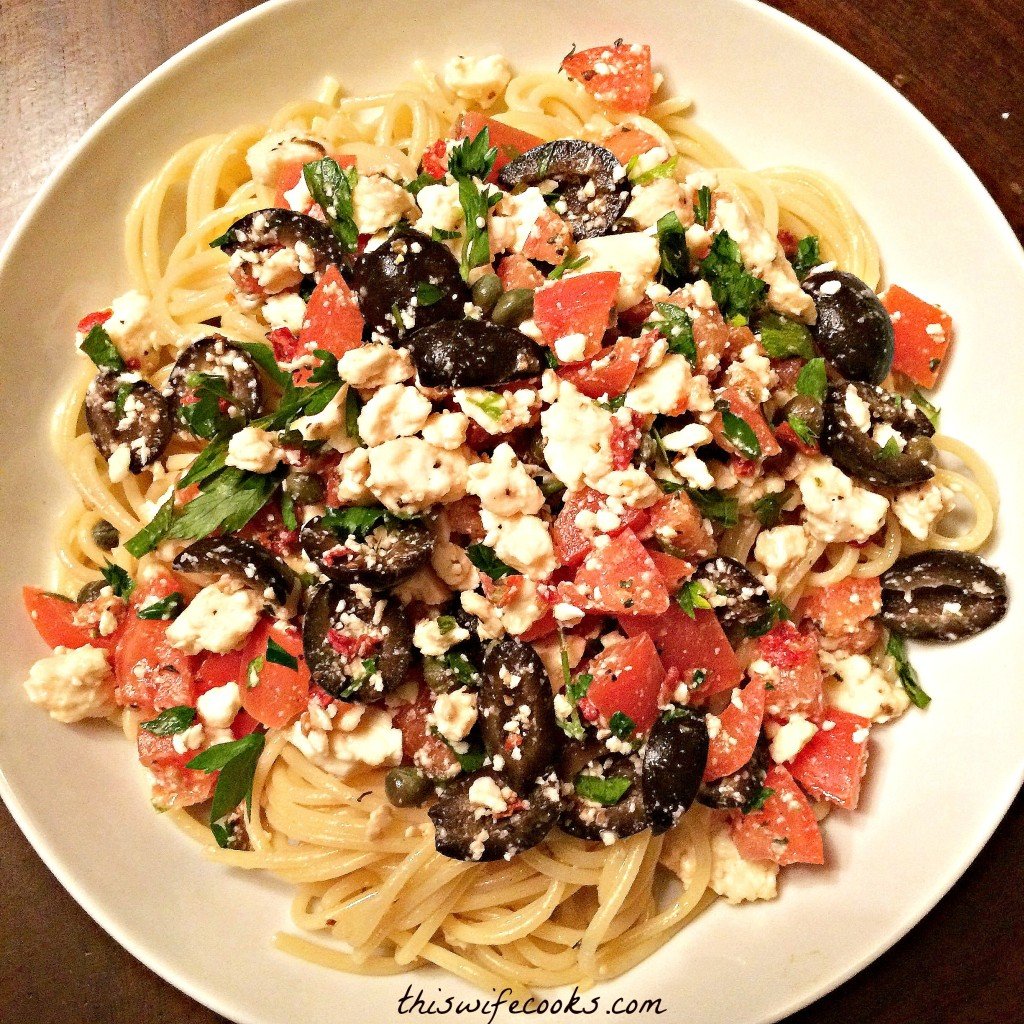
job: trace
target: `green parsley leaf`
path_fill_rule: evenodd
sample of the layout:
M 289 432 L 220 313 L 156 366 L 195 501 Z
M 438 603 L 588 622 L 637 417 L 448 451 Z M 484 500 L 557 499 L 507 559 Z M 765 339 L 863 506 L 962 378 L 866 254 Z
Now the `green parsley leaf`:
M 191 540 L 200 539 L 218 530 L 228 533 L 238 532 L 264 506 L 278 485 L 278 474 L 257 474 L 245 472 L 234 467 L 227 467 L 205 481 L 204 488 L 198 496 L 186 504 L 173 518 L 164 536 L 167 539 Z
M 547 276 L 548 280 L 560 280 L 566 272 L 578 270 L 591 260 L 589 255 L 584 255 L 576 257 L 567 256 L 563 262 L 551 270 Z
M 79 346 L 80 350 L 89 357 L 98 368 L 120 373 L 124 371 L 126 367 L 123 359 L 102 324 L 94 324 Z
M 424 171 L 411 181 L 404 186 L 411 195 L 416 196 L 424 188 L 430 185 L 438 184 L 441 180 Z
M 690 580 L 682 586 L 676 596 L 676 601 L 689 618 L 696 619 L 696 609 L 708 609 L 712 607 L 700 582 L 696 580 Z
M 444 294 L 441 288 L 428 282 L 422 282 L 417 285 L 416 293 L 417 305 L 420 307 L 428 307 L 435 304 L 442 299 Z
M 141 606 L 137 611 L 137 618 L 145 620 L 171 620 L 179 614 L 185 606 L 183 595 L 179 592 L 175 592 L 159 600 L 149 602 Z
M 586 696 L 593 681 L 593 676 L 588 673 L 582 673 L 570 681 L 566 688 L 566 696 L 573 704 L 577 704 L 582 698 Z
M 722 418 L 724 436 L 739 454 L 749 459 L 758 459 L 761 455 L 761 445 L 753 429 L 746 420 L 735 414 L 723 399 L 714 404 Z
M 752 312 L 761 305 L 767 290 L 766 283 L 745 271 L 739 247 L 725 230 L 714 237 L 709 253 L 700 263 L 698 269 L 701 278 L 709 282 L 713 297 L 726 319 L 739 315 L 750 318 Z
M 436 620 L 439 633 L 442 635 L 446 635 L 454 630 L 458 627 L 458 622 L 453 616 L 447 615 L 441 615 Z
M 656 229 L 660 255 L 660 268 L 663 280 L 673 284 L 678 283 L 688 278 L 691 272 L 689 251 L 686 242 L 686 230 L 682 225 L 675 211 L 671 211 L 657 220 Z
M 134 382 L 126 382 L 119 385 L 115 399 L 115 413 L 119 419 L 124 416 L 126 404 L 128 398 L 134 388 Z
M 890 437 L 884 446 L 879 449 L 874 455 L 874 458 L 879 461 L 888 461 L 897 457 L 901 454 L 901 449 L 898 443 L 894 437 Z
M 632 718 L 620 710 L 613 713 L 609 721 L 609 728 L 612 734 L 621 740 L 627 739 L 635 732 L 636 724 Z
M 456 239 L 461 237 L 461 232 L 452 230 L 448 230 L 435 227 L 431 227 L 430 235 L 433 241 L 447 241 Z
M 761 786 L 758 792 L 746 803 L 742 809 L 744 814 L 752 813 L 762 811 L 767 801 L 775 792 L 772 788 Z
M 797 244 L 796 253 L 791 263 L 799 279 L 803 280 L 813 268 L 821 264 L 819 240 L 817 236 L 810 235 L 800 239 Z
M 764 528 L 772 528 L 780 522 L 782 506 L 785 500 L 783 492 L 766 494 L 755 502 L 752 507 L 755 516 Z
M 604 806 L 610 806 L 619 802 L 631 787 L 632 783 L 630 779 L 622 776 L 601 777 L 587 774 L 581 774 L 576 777 L 575 784 L 575 790 L 583 798 Z
M 720 491 L 714 488 L 703 490 L 686 487 L 684 489 L 703 517 L 718 522 L 726 527 L 734 526 L 739 522 L 737 498 L 727 496 Z
M 480 680 L 480 674 L 468 657 L 463 653 L 456 651 L 448 651 L 445 656 L 445 663 L 450 671 L 454 674 L 462 687 L 471 688 L 476 687 Z
M 455 179 L 474 177 L 483 181 L 492 170 L 498 154 L 497 148 L 491 146 L 489 127 L 484 127 L 475 137 L 464 139 L 449 149 L 448 172 Z
M 483 396 L 479 398 L 473 397 L 468 399 L 471 403 L 479 408 L 491 419 L 496 421 L 500 420 L 507 410 L 506 402 L 503 396 L 497 393 L 491 392 L 485 392 Z
M 930 704 L 931 698 L 921 687 L 918 675 L 909 660 L 904 639 L 896 633 L 890 633 L 886 647 L 886 653 L 894 659 L 899 681 L 916 707 L 923 709 Z
M 174 499 L 172 495 L 166 499 L 156 512 L 151 522 L 125 543 L 125 549 L 134 557 L 139 558 L 155 549 L 165 537 L 173 519 L 174 505 Z
M 303 176 L 310 194 L 322 210 L 337 241 L 348 252 L 354 252 L 358 243 L 358 231 L 354 218 L 352 193 L 358 174 L 354 167 L 343 171 L 335 160 L 329 157 L 325 157 L 320 160 L 304 165 Z
M 701 186 L 698 190 L 694 209 L 695 221 L 701 226 L 706 228 L 710 217 L 711 189 L 707 186 Z
M 207 244 L 209 248 L 223 248 L 232 241 L 230 228 Z
M 282 522 L 287 530 L 294 531 L 299 529 L 299 521 L 296 513 L 294 497 L 290 491 L 283 489 L 280 500 Z
M 238 740 L 211 746 L 189 761 L 186 767 L 208 773 L 215 771 L 220 772 L 212 800 L 210 818 L 211 826 L 231 814 L 243 800 L 251 808 L 252 783 L 257 765 L 265 744 L 265 735 L 261 732 L 254 732 Z
M 921 392 L 920 390 L 916 389 L 908 396 L 911 400 L 925 415 L 937 430 L 939 425 L 941 410 L 928 401 Z
M 378 526 L 391 527 L 401 524 L 404 520 L 380 506 L 351 506 L 340 508 L 329 508 L 322 518 L 320 524 L 340 536 L 354 536 L 361 541 Z
M 340 696 L 343 698 L 351 696 L 359 692 L 362 688 L 378 671 L 378 661 L 377 657 L 370 657 L 362 660 L 362 667 L 363 671 L 361 675 L 352 677 L 350 682 L 341 690 Z
M 678 156 L 673 156 L 668 160 L 651 168 L 632 179 L 634 184 L 643 185 L 650 184 L 658 179 L 674 177 L 679 158 Z
M 463 279 L 467 280 L 472 270 L 487 263 L 490 259 L 490 246 L 486 223 L 489 206 L 485 193 L 479 188 L 471 177 L 457 178 L 460 202 L 464 215 L 466 227 L 466 233 L 460 261 L 460 271 Z
M 223 376 L 204 373 L 190 373 L 184 382 L 192 391 L 195 401 L 178 405 L 178 416 L 182 423 L 196 436 L 209 440 L 218 438 L 240 426 L 245 418 L 228 416 L 221 408 L 222 401 L 234 405 L 234 399 Z
M 657 303 L 655 307 L 658 319 L 650 319 L 643 325 L 644 329 L 658 330 L 666 339 L 670 352 L 683 355 L 694 368 L 697 362 L 697 354 L 691 318 L 684 309 L 671 303 Z
M 805 359 L 813 359 L 815 355 L 810 329 L 804 324 L 770 311 L 759 318 L 757 329 L 763 347 L 770 358 L 779 359 L 798 357 Z
M 827 376 L 824 359 L 819 357 L 810 360 L 802 367 L 796 382 L 796 389 L 798 394 L 810 397 L 821 403 L 825 401 L 827 386 Z
M 127 571 L 118 565 L 107 562 L 104 568 L 100 570 L 102 577 L 111 588 L 115 596 L 125 599 L 129 597 L 135 588 L 135 583 L 131 578 Z
M 776 598 L 771 598 L 766 612 L 757 621 L 747 628 L 747 635 L 752 638 L 762 637 L 766 634 L 780 622 L 792 619 L 789 608 L 783 602 Z
M 480 543 L 470 545 L 466 550 L 467 555 L 471 562 L 479 571 L 483 572 L 493 580 L 501 579 L 503 576 L 516 574 L 513 569 L 499 558 L 490 547 Z
M 196 717 L 196 709 L 188 706 L 176 706 L 163 710 L 152 720 L 141 723 L 140 728 L 157 736 L 170 736 L 184 731 L 192 725 Z
M 246 351 L 267 375 L 278 387 L 287 388 L 292 382 L 291 374 L 280 367 L 271 347 L 262 342 L 253 342 L 235 341 L 234 344 Z
M 790 414 L 787 418 L 787 422 L 800 441 L 809 446 L 815 446 L 818 440 L 817 436 L 808 423 L 800 417 L 794 414 Z
M 299 664 L 297 657 L 286 650 L 271 636 L 268 640 L 266 656 L 267 662 L 280 665 L 297 672 Z

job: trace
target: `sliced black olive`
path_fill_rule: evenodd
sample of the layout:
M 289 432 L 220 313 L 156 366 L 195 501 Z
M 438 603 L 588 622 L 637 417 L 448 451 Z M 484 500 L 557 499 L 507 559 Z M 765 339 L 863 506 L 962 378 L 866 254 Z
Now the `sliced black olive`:
M 640 759 L 638 755 L 610 754 L 606 751 L 591 759 L 590 763 L 598 763 L 604 778 L 625 778 L 631 783 L 620 800 L 612 805 L 601 805 L 580 795 L 575 786 L 575 781 L 581 771 L 563 770 L 563 777 L 566 783 L 563 787 L 562 812 L 559 824 L 563 831 L 578 838 L 601 842 L 603 833 L 609 833 L 618 838 L 626 838 L 647 828 L 650 824 L 642 792 Z
M 433 546 L 433 536 L 422 522 L 416 520 L 378 526 L 360 540 L 354 535 L 343 536 L 331 529 L 321 516 L 317 516 L 303 525 L 300 534 L 300 543 L 303 550 L 329 579 L 341 582 L 362 584 L 380 589 L 393 586 L 412 575 L 428 558 Z
M 889 315 L 873 290 L 853 274 L 845 271 L 829 270 L 810 274 L 804 282 L 803 288 L 814 300 L 818 316 L 813 331 L 818 350 L 846 379 L 876 384 L 885 379 L 891 368 L 894 352 L 894 333 Z
M 594 143 L 573 139 L 561 139 L 535 147 L 509 162 L 500 172 L 498 182 L 503 190 L 512 191 L 520 187 L 538 186 L 545 181 L 555 181 L 557 195 L 567 206 L 562 216 L 568 221 L 577 240 L 607 234 L 624 211 L 630 199 L 629 183 L 623 166 L 610 151 Z
M 770 600 L 766 589 L 754 575 L 736 560 L 718 555 L 699 564 L 693 578 L 707 583 L 719 599 L 724 599 L 724 604 L 715 604 L 714 611 L 731 643 L 735 644 L 748 635 L 748 630 L 764 617 L 769 609 Z
M 731 774 L 702 784 L 697 795 L 697 802 L 718 809 L 742 809 L 758 796 L 763 786 L 769 763 L 768 743 L 762 733 L 748 763 Z
M 557 724 L 550 681 L 542 661 L 532 646 L 509 634 L 491 646 L 483 661 L 481 687 L 478 706 L 485 748 L 492 757 L 497 755 L 504 759 L 503 775 L 514 789 L 523 791 L 557 762 L 563 735 Z
M 305 659 L 314 681 L 334 697 L 354 702 L 372 702 L 404 682 L 412 661 L 412 631 L 402 605 L 396 599 L 359 593 L 341 584 L 331 583 L 316 588 L 307 608 L 303 625 L 303 648 Z
M 247 215 L 235 222 L 226 232 L 227 242 L 221 247 L 228 256 L 238 250 L 256 253 L 279 247 L 295 249 L 300 242 L 311 251 L 316 275 L 320 275 L 331 265 L 341 267 L 346 264 L 348 256 L 325 223 L 304 214 L 278 208 L 267 208 Z
M 399 227 L 380 245 L 356 258 L 352 272 L 352 282 L 360 308 L 372 337 L 376 333 L 396 342 L 401 340 L 409 333 L 440 321 L 463 318 L 466 303 L 472 300 L 471 290 L 461 278 L 458 262 L 446 246 L 423 233 L 407 227 Z
M 937 550 L 917 553 L 900 559 L 881 576 L 882 602 L 881 621 L 890 630 L 914 639 L 947 642 L 976 635 L 1001 620 L 1007 611 L 1008 595 L 1004 576 L 977 556 L 966 552 Z
M 409 350 L 421 384 L 426 387 L 438 388 L 488 387 L 542 374 L 547 364 L 541 347 L 517 330 L 478 320 L 446 320 L 417 331 L 408 339 Z
M 248 353 L 219 335 L 214 335 L 195 342 L 182 352 L 176 361 L 169 377 L 168 382 L 181 408 L 193 401 L 194 391 L 188 380 L 193 375 L 208 375 L 222 378 L 231 403 L 235 408 L 224 413 L 232 418 L 251 419 L 260 415 L 264 408 L 263 388 L 257 365 Z
M 446 787 L 440 798 L 429 809 L 428 814 L 435 828 L 435 848 L 444 856 L 461 861 L 489 861 L 511 857 L 540 843 L 546 837 L 557 820 L 559 808 L 559 788 L 554 772 L 544 777 L 522 795 L 522 803 L 513 804 L 512 813 L 497 818 L 469 800 L 469 789 L 478 778 L 490 777 L 500 789 L 505 781 L 499 773 L 483 772 L 459 778 Z
M 692 804 L 700 787 L 708 759 L 709 737 L 704 717 L 685 710 L 677 710 L 661 716 L 652 728 L 643 752 L 641 781 L 644 801 L 654 834 L 658 834 L 672 827 Z
M 921 410 L 910 400 L 892 394 L 877 386 L 860 383 L 842 384 L 829 387 L 825 402 L 824 421 L 820 442 L 822 451 L 842 470 L 856 479 L 877 486 L 893 488 L 903 488 L 924 482 L 933 476 L 934 470 L 927 457 L 923 457 L 921 443 L 911 444 L 914 439 L 928 439 L 934 432 L 934 427 Z M 869 408 L 871 421 L 868 431 L 863 431 L 855 424 L 846 408 L 847 388 L 853 388 L 859 399 Z M 907 440 L 908 444 L 901 450 L 895 448 L 895 441 L 882 447 L 872 437 L 873 427 L 886 423 Z M 930 444 L 924 450 L 924 456 L 931 452 Z
M 176 570 L 188 573 L 227 574 L 247 586 L 273 595 L 273 602 L 279 605 L 287 605 L 297 585 L 296 573 L 279 558 L 259 543 L 233 535 L 202 538 L 192 543 L 174 558 L 173 566 Z
M 130 452 L 129 471 L 137 474 L 160 458 L 173 432 L 173 423 L 168 403 L 160 393 L 144 380 L 138 379 L 132 374 L 116 374 L 110 371 L 101 371 L 90 385 L 85 396 L 85 416 L 92 438 L 100 453 L 108 460 L 121 445 L 127 445 Z

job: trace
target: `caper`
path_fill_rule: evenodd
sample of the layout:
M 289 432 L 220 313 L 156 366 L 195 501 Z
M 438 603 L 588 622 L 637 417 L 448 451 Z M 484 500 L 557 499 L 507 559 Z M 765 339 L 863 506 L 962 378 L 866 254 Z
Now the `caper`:
M 533 290 L 526 288 L 516 288 L 504 293 L 497 301 L 490 316 L 491 321 L 496 324 L 509 327 L 517 327 L 532 316 L 533 312 L 534 294 Z
M 803 422 L 816 437 L 820 435 L 823 424 L 823 409 L 821 404 L 812 397 L 805 395 L 797 395 L 784 405 L 782 412 L 782 421 L 786 422 L 793 417 Z
M 422 772 L 415 768 L 406 766 L 392 768 L 385 777 L 385 793 L 390 803 L 397 807 L 406 807 L 419 806 L 428 795 L 431 789 L 431 784 L 429 780 Z
M 91 581 L 83 586 L 80 591 L 77 599 L 80 604 L 88 603 L 100 597 L 102 590 L 108 585 L 104 579 Z
M 424 656 L 423 661 L 423 670 L 424 680 L 430 689 L 436 693 L 448 692 L 455 688 L 456 679 L 453 673 L 448 671 L 445 659 L 433 656 Z
M 905 454 L 915 459 L 919 459 L 927 462 L 931 462 L 935 454 L 935 447 L 932 441 L 927 437 L 923 435 L 915 435 L 908 440 L 905 450 Z
M 472 296 L 474 304 L 480 308 L 485 315 L 489 314 L 503 294 L 503 288 L 500 278 L 494 274 L 486 274 L 477 280 L 472 288 Z
M 109 522 L 105 520 L 99 520 L 93 526 L 91 532 L 92 539 L 97 546 L 103 550 L 110 551 L 117 547 L 120 541 L 119 531 Z
M 304 505 L 322 503 L 325 493 L 322 481 L 316 475 L 301 473 L 291 473 L 287 479 L 286 484 L 286 489 L 295 502 Z

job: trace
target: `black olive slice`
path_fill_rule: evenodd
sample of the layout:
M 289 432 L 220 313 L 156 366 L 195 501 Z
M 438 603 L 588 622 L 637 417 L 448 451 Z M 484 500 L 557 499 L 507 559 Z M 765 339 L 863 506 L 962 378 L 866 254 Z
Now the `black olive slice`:
M 630 199 L 630 184 L 622 164 L 609 150 L 593 143 L 574 139 L 561 139 L 535 147 L 509 162 L 500 172 L 498 180 L 501 188 L 509 192 L 522 187 L 538 186 L 544 181 L 555 182 L 557 195 L 567 206 L 562 216 L 568 221 L 577 240 L 608 234 L 624 211 Z
M 588 762 L 599 764 L 603 778 L 625 778 L 631 784 L 617 803 L 605 806 L 582 797 L 574 786 L 580 771 L 562 771 L 566 782 L 563 787 L 562 812 L 559 825 L 562 830 L 578 838 L 594 841 L 603 841 L 603 833 L 609 833 L 617 838 L 626 838 L 647 828 L 650 823 L 645 805 L 641 782 L 640 757 L 635 754 L 610 754 L 605 751 Z
M 910 400 L 890 393 L 878 386 L 860 383 L 844 383 L 829 387 L 824 408 L 824 423 L 820 441 L 822 450 L 841 469 L 853 478 L 879 487 L 902 488 L 925 482 L 935 474 L 928 457 L 932 452 L 932 445 L 926 441 L 934 432 L 934 427 L 921 410 Z M 846 405 L 848 388 L 853 388 L 859 400 L 867 405 L 870 412 L 870 425 L 867 431 L 862 430 L 853 422 Z M 872 436 L 873 429 L 880 424 L 888 424 L 907 440 L 906 448 L 899 450 L 894 442 L 885 446 L 879 445 Z
M 264 593 L 268 600 L 279 605 L 287 605 L 298 582 L 296 575 L 283 561 L 258 542 L 232 535 L 199 539 L 192 543 L 174 558 L 173 568 L 184 573 L 227 574 L 247 586 Z
M 745 807 L 758 796 L 763 786 L 769 763 L 769 750 L 767 741 L 762 733 L 748 763 L 731 774 L 702 784 L 697 794 L 697 801 L 703 805 L 722 810 L 741 809 Z
M 541 347 L 517 330 L 477 320 L 448 321 L 442 321 L 418 331 L 409 338 L 409 348 L 421 384 L 426 387 L 438 388 L 488 387 L 542 374 L 547 365 Z
M 497 816 L 469 799 L 469 792 L 474 782 L 481 777 L 491 778 L 500 789 L 504 782 L 500 774 L 487 771 L 459 778 L 446 787 L 438 800 L 430 807 L 428 814 L 435 828 L 435 847 L 443 856 L 462 861 L 490 861 L 510 858 L 544 840 L 557 820 L 559 809 L 559 787 L 557 778 L 553 772 L 541 779 L 520 798 L 513 796 L 506 811 Z
M 490 755 L 502 757 L 504 765 L 500 772 L 517 791 L 529 788 L 536 779 L 550 769 L 558 760 L 563 735 L 557 724 L 550 681 L 542 661 L 532 646 L 509 634 L 491 646 L 483 661 L 481 690 L 477 701 L 485 748 Z
M 108 460 L 120 446 L 126 445 L 130 451 L 129 467 L 130 473 L 137 474 L 160 458 L 173 432 L 173 424 L 168 404 L 162 395 L 148 383 L 132 374 L 116 374 L 110 371 L 102 371 L 94 378 L 87 391 L 84 404 L 87 424 L 97 449 Z
M 433 546 L 433 536 L 420 520 L 380 525 L 361 538 L 354 534 L 342 535 L 332 529 L 323 517 L 317 516 L 303 525 L 300 535 L 300 544 L 306 555 L 315 562 L 325 576 L 339 582 L 358 583 L 380 589 L 394 586 L 414 573 L 428 558 Z
M 966 552 L 936 550 L 917 553 L 900 559 L 882 575 L 882 602 L 881 621 L 890 630 L 913 639 L 946 642 L 962 639 L 978 634 L 1001 620 L 1007 611 L 1008 595 L 1004 576 L 977 556 Z
M 193 374 L 222 377 L 225 390 L 232 397 L 225 399 L 233 408 L 221 410 L 227 418 L 250 420 L 260 415 L 264 408 L 264 399 L 261 379 L 257 365 L 249 354 L 219 335 L 215 335 L 195 341 L 180 354 L 167 380 L 180 410 L 195 401 L 195 389 L 188 383 Z
M 643 751 L 642 784 L 644 801 L 654 834 L 658 834 L 672 827 L 692 804 L 701 785 L 708 758 L 709 738 L 704 716 L 684 710 L 676 710 L 662 715 L 652 728 Z
M 314 681 L 334 697 L 354 702 L 372 702 L 404 682 L 412 662 L 412 631 L 402 606 L 396 599 L 362 594 L 339 583 L 330 583 L 316 588 L 307 608 L 303 624 L 303 647 L 304 655 Z
M 698 566 L 693 578 L 699 581 L 706 582 L 724 604 L 715 603 L 714 611 L 733 646 L 747 635 L 747 631 L 765 616 L 769 609 L 769 596 L 765 588 L 756 577 L 739 562 L 728 557 L 718 556 L 704 561 Z
M 279 208 L 267 208 L 244 216 L 233 224 L 225 234 L 227 240 L 221 248 L 229 255 L 238 250 L 253 253 L 260 253 L 280 247 L 295 249 L 301 242 L 312 254 L 315 274 L 319 276 L 331 265 L 344 267 L 349 257 L 326 224 L 308 215 Z
M 890 372 L 894 353 L 894 333 L 889 315 L 873 290 L 852 273 L 836 270 L 824 270 L 810 274 L 803 284 L 804 290 L 814 298 L 817 314 L 813 331 L 818 350 L 846 379 L 874 384 L 880 384 Z
M 352 271 L 352 285 L 372 340 L 377 334 L 397 343 L 408 334 L 442 320 L 461 319 L 465 314 L 465 305 L 472 300 L 471 291 L 460 275 L 459 263 L 446 246 L 411 228 L 397 228 L 382 244 L 356 258 Z

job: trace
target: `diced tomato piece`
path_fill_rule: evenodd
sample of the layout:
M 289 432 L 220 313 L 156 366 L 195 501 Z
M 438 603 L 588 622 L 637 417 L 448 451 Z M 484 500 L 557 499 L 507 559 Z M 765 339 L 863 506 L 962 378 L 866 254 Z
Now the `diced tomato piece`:
M 560 367 L 557 372 L 561 378 L 569 381 L 583 394 L 591 398 L 617 397 L 625 393 L 636 375 L 641 364 L 647 359 L 656 336 L 648 332 L 639 338 L 621 337 L 612 347 L 601 350 L 589 364 Z
M 545 208 L 534 224 L 522 248 L 522 254 L 527 258 L 554 265 L 562 262 L 573 242 L 573 233 L 569 223 L 549 208 Z
M 290 329 L 281 327 L 268 332 L 267 338 L 272 347 L 275 358 L 278 362 L 291 362 L 296 358 L 300 350 L 300 344 L 299 339 Z
M 244 687 L 243 673 L 244 665 L 241 651 L 233 651 L 225 653 L 209 653 L 202 656 L 202 660 L 196 673 L 195 688 L 197 697 L 209 690 L 225 685 L 230 682 L 238 683 L 240 687 Z
M 304 659 L 301 635 L 294 627 L 276 628 L 274 619 L 262 617 L 243 647 L 240 660 L 243 673 L 256 658 L 264 658 L 262 666 L 256 674 L 258 680 L 253 687 L 247 677 L 242 684 L 242 707 L 258 722 L 268 728 L 279 728 L 288 724 L 305 709 L 309 701 L 310 675 Z M 270 638 L 297 660 L 297 669 L 276 663 L 266 655 Z
M 338 268 L 332 265 L 326 270 L 307 303 L 306 318 L 299 336 L 300 350 L 311 352 L 316 349 L 323 349 L 339 357 L 346 352 L 361 345 L 364 319 L 358 307 L 355 296 L 343 278 Z
M 589 665 L 587 671 L 594 676 L 586 695 L 598 712 L 601 725 L 607 727 L 615 712 L 621 712 L 634 721 L 638 732 L 645 733 L 652 727 L 658 716 L 660 690 L 665 677 L 665 670 L 651 637 L 646 633 L 639 633 L 606 649 Z
M 625 124 L 616 128 L 600 143 L 615 155 L 623 165 L 627 164 L 631 158 L 650 151 L 660 145 L 660 141 L 650 134 L 630 124 Z
M 760 446 L 760 458 L 767 458 L 780 453 L 781 449 L 759 405 L 753 402 L 735 387 L 728 387 L 717 396 L 717 400 L 723 400 L 728 404 L 730 411 L 748 424 L 753 431 Z M 742 455 L 724 432 L 723 416 L 717 412 L 710 426 L 717 442 L 729 451 Z
M 795 432 L 787 420 L 776 427 L 775 434 L 777 440 L 781 445 L 806 455 L 819 454 L 819 445 L 805 442 Z
M 279 500 L 274 499 L 262 507 L 239 532 L 240 537 L 257 541 L 280 556 L 290 555 L 298 552 L 298 540 L 299 534 L 297 530 L 289 530 L 284 524 Z
M 822 698 L 822 673 L 818 656 L 818 644 L 814 636 L 800 632 L 791 621 L 777 623 L 767 634 L 757 639 L 755 657 L 749 669 L 751 679 L 759 679 L 765 685 L 767 712 L 772 715 L 786 715 L 792 712 L 818 708 Z M 762 674 L 757 667 L 758 661 L 766 662 L 770 668 Z
M 745 814 L 737 813 L 732 818 L 732 838 L 742 856 L 748 860 L 771 860 L 783 865 L 795 863 L 824 864 L 823 844 L 818 824 L 808 801 L 787 770 L 777 765 L 768 770 L 763 787 L 772 791 L 761 810 Z
M 552 282 L 535 292 L 534 319 L 546 343 L 551 347 L 557 339 L 573 334 L 581 334 L 585 337 L 584 358 L 589 359 L 600 350 L 603 337 L 608 327 L 620 277 L 617 271 L 605 271 L 585 274 Z
M 561 564 L 568 567 L 574 567 L 580 564 L 593 547 L 592 540 L 576 525 L 576 518 L 581 511 L 595 512 L 604 506 L 604 498 L 598 491 L 588 488 L 566 494 L 563 506 L 556 519 L 552 531 L 555 553 Z M 638 531 L 647 523 L 647 512 L 626 505 L 619 517 L 619 525 L 609 533 L 613 535 L 628 527 Z
M 879 298 L 890 315 L 894 334 L 894 353 L 893 368 L 907 376 L 918 385 L 929 388 L 935 385 L 952 339 L 952 318 L 945 311 L 918 298 L 898 285 L 891 285 Z
M 563 599 L 585 610 L 600 611 L 623 616 L 659 615 L 669 607 L 669 595 L 653 561 L 633 531 L 626 528 L 613 542 L 595 548 L 587 555 L 572 584 L 560 584 L 559 592 Z
M 275 184 L 275 194 L 273 202 L 273 206 L 284 209 L 292 209 L 285 197 L 285 193 L 295 188 L 301 178 L 305 161 L 301 160 L 295 160 L 285 163 L 280 167 Z M 307 212 L 308 207 L 298 212 Z
M 540 145 L 544 140 L 532 134 L 512 127 L 478 112 L 469 111 L 463 114 L 456 123 L 451 134 L 452 139 L 475 138 L 486 126 L 489 130 L 490 144 L 499 150 L 494 166 L 487 178 L 489 182 L 496 182 L 498 174 L 506 164 L 528 150 Z M 447 159 L 443 168 L 447 170 Z
M 580 82 L 589 93 L 600 103 L 615 110 L 638 113 L 648 109 L 654 90 L 650 46 L 620 42 L 611 46 L 599 46 L 568 54 L 560 66 L 572 78 Z
M 511 253 L 501 259 L 497 266 L 496 271 L 505 291 L 521 288 L 538 289 L 545 281 L 544 275 L 526 257 L 519 253 Z
M 732 774 L 747 764 L 753 754 L 760 733 L 765 707 L 765 693 L 763 684 L 755 679 L 742 689 L 734 689 L 730 702 L 718 717 L 720 726 L 717 732 L 709 740 L 709 754 L 704 776 L 705 781 L 711 781 Z
M 432 778 L 448 777 L 458 766 L 458 761 L 453 752 L 441 738 L 431 732 L 427 723 L 427 716 L 432 713 L 435 696 L 425 684 L 421 684 L 415 701 L 398 707 L 393 715 L 393 725 L 402 732 L 403 761 L 418 767 Z
M 70 648 L 78 648 L 94 642 L 89 627 L 75 625 L 73 620 L 80 607 L 79 603 L 54 594 L 46 592 L 39 588 L 25 586 L 22 591 L 24 605 L 30 619 L 44 642 L 52 649 L 59 646 Z
M 714 541 L 711 535 L 705 528 L 703 518 L 691 498 L 682 491 L 664 498 L 649 510 L 650 517 L 648 530 L 639 533 L 643 538 L 653 537 L 661 544 L 671 549 L 671 553 L 693 560 L 699 560 L 713 553 Z
M 864 621 L 878 614 L 882 608 L 881 586 L 879 577 L 863 578 L 848 577 L 838 583 L 819 588 L 812 588 L 805 593 L 796 610 L 798 619 L 810 619 L 825 635 L 837 636 L 856 631 Z
M 714 612 L 706 609 L 697 609 L 692 620 L 676 602 L 672 602 L 664 613 L 658 616 L 619 617 L 620 625 L 629 636 L 647 631 L 654 641 L 666 670 L 690 687 L 690 700 L 701 703 L 714 694 L 738 686 L 742 678 L 742 669 Z M 665 700 L 671 700 L 671 694 L 665 694 Z
M 169 622 L 162 620 L 143 620 L 130 615 L 114 654 L 115 700 L 120 706 L 138 707 L 147 712 L 156 712 L 181 705 L 194 706 L 196 697 L 194 683 L 197 659 L 170 645 L 165 637 Z
M 181 755 L 174 749 L 172 736 L 156 736 L 141 728 L 136 739 L 140 763 L 149 770 L 153 777 L 152 792 L 153 801 L 159 808 L 183 807 L 203 802 L 211 797 L 216 785 L 218 773 L 214 772 L 208 773 L 184 767 L 199 751 L 190 751 Z
M 650 550 L 649 554 L 655 565 L 657 570 L 670 594 L 677 590 L 681 582 L 687 579 L 693 574 L 694 568 L 689 562 L 658 550 Z
M 832 707 L 827 707 L 812 718 L 820 729 L 789 764 L 789 769 L 795 780 L 813 797 L 830 801 L 851 810 L 856 808 L 868 754 L 867 741 L 871 723 L 869 719 Z
M 76 329 L 78 333 L 87 335 L 94 326 L 105 323 L 112 315 L 112 309 L 108 308 L 100 311 L 95 311 L 85 315 L 78 323 Z
M 644 421 L 644 415 L 634 412 L 628 425 L 622 423 L 618 417 L 613 418 L 610 445 L 612 457 L 612 465 L 614 470 L 622 470 L 631 465 L 633 456 L 640 444 L 642 437 L 641 425 Z
M 421 162 L 422 171 L 439 180 L 445 177 L 447 170 L 447 143 L 445 139 L 437 139 L 424 153 Z

